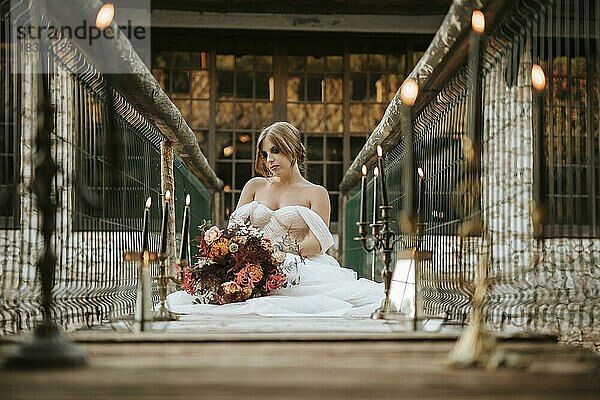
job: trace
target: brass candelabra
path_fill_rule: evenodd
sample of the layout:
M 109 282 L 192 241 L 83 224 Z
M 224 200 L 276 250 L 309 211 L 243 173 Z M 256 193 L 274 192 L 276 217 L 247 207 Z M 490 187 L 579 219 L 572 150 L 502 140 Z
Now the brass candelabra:
M 181 286 L 183 279 L 183 270 L 187 265 L 187 259 L 182 259 L 178 262 L 181 269 L 181 274 L 180 279 L 166 274 L 166 262 L 168 257 L 166 253 L 158 253 L 159 267 L 159 274 L 156 278 L 160 304 L 159 309 L 155 315 L 154 320 L 159 321 L 173 321 L 179 319 L 179 314 L 173 312 L 167 309 L 166 304 L 165 306 L 169 281 Z
M 372 313 L 371 319 L 388 319 L 391 313 L 390 288 L 392 279 L 391 258 L 391 254 L 395 245 L 402 238 L 395 238 L 396 234 L 390 227 L 391 222 L 390 213 L 393 207 L 385 205 L 381 205 L 378 207 L 381 212 L 381 220 L 371 223 L 361 221 L 356 223 L 358 227 L 359 236 L 353 239 L 361 241 L 364 250 L 368 252 L 374 252 L 378 251 L 382 252 L 384 267 L 382 271 L 385 293 L 385 298 L 379 308 Z M 371 247 L 367 243 L 367 226 L 371 227 L 372 231 L 371 237 L 373 241 Z

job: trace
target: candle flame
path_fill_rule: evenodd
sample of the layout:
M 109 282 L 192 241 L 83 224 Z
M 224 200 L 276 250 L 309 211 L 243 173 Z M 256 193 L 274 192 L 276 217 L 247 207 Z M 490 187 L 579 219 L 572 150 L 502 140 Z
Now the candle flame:
M 114 18 L 115 10 L 113 3 L 105 3 L 100 9 L 97 14 L 95 25 L 100 30 L 106 29 L 112 22 Z
M 375 176 L 379 176 L 379 169 L 376 165 L 376 167 L 374 167 L 374 174 Z
M 474 10 L 472 14 L 472 28 L 475 32 L 479 33 L 483 33 L 485 29 L 485 17 L 482 11 L 480 10 Z
M 189 206 L 190 202 L 190 196 L 188 193 L 186 196 L 186 206 Z
M 533 64 L 532 66 L 531 73 L 531 78 L 532 84 L 535 90 L 539 91 L 543 91 L 545 89 L 546 83 L 546 79 L 545 74 L 541 66 L 537 64 Z
M 378 157 L 382 157 L 383 153 L 383 149 L 382 149 L 381 145 L 377 145 L 377 153 Z
M 361 171 L 363 176 L 366 176 L 368 172 L 367 166 L 363 164 L 362 167 Z
M 152 201 L 151 197 L 148 197 L 146 201 L 146 205 L 145 206 L 146 208 L 150 208 L 151 206 Z
M 419 90 L 417 81 L 411 78 L 405 80 L 400 89 L 400 97 L 403 104 L 409 107 L 413 105 L 418 95 Z
M 165 201 L 169 201 L 171 196 L 170 192 L 168 189 L 165 193 L 165 197 L 164 195 Z
M 419 166 L 417 171 L 420 178 L 421 179 L 425 178 L 424 177 L 424 172 L 422 168 L 420 167 Z

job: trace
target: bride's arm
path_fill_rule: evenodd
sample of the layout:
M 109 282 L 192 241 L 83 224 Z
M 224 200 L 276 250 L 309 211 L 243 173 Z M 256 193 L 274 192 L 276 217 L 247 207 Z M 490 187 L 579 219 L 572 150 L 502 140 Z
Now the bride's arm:
M 315 200 L 311 204 L 311 209 L 317 213 L 323 220 L 326 226 L 329 227 L 330 215 L 331 209 L 328 192 L 325 188 L 319 186 L 314 196 Z M 320 242 L 313 233 L 311 230 L 308 235 L 303 241 L 299 243 L 298 248 L 299 254 L 303 257 L 308 257 L 320 254 L 322 251 Z

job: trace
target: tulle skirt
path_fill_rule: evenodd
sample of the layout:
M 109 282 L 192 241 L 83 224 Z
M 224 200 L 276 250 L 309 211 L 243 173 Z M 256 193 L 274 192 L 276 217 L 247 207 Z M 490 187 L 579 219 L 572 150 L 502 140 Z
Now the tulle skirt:
M 235 314 L 252 314 L 266 316 L 324 316 L 339 317 L 344 316 L 367 317 L 380 306 L 385 295 L 383 285 L 367 279 L 358 279 L 355 271 L 340 266 L 334 258 L 326 254 L 300 260 L 299 256 L 287 254 L 285 264 L 287 269 L 288 279 L 298 283 L 271 292 L 266 296 L 250 299 L 244 302 L 221 305 L 205 304 L 197 304 L 196 297 L 182 291 L 170 294 L 167 299 L 168 308 L 174 312 L 182 314 L 228 315 Z M 289 269 L 290 264 L 296 266 L 293 271 Z

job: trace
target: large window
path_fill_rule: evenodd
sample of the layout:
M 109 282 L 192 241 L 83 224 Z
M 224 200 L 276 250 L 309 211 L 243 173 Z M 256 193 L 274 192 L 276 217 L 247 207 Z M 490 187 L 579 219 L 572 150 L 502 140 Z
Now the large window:
M 546 181 L 543 190 L 544 199 L 547 205 L 545 233 L 549 236 L 598 236 L 600 232 L 598 213 L 600 209 L 600 167 L 599 98 L 600 90 L 597 24 L 592 17 L 599 8 L 597 2 L 585 0 L 581 2 L 558 2 L 536 29 L 538 36 L 533 49 L 534 59 L 540 63 L 547 75 L 547 85 L 543 100 L 544 109 L 537 113 L 538 118 L 543 118 L 544 153 L 542 158 Z M 577 3 L 580 9 L 574 8 Z
M 307 152 L 305 176 L 313 182 L 325 186 L 331 194 L 332 214 L 332 229 L 337 229 L 339 185 L 345 171 L 364 144 L 366 139 L 379 122 L 389 102 L 397 91 L 412 63 L 429 42 L 428 37 L 411 41 L 414 51 L 407 52 L 406 37 L 384 37 L 368 40 L 364 37 L 308 36 L 301 41 L 286 35 L 248 35 L 228 38 L 215 34 L 198 34 L 196 44 L 182 39 L 178 48 L 172 49 L 173 39 L 166 45 L 156 41 L 152 69 L 154 75 L 173 100 L 196 135 L 201 148 L 225 185 L 225 218 L 234 210 L 245 182 L 256 174 L 253 167 L 256 140 L 262 128 L 277 120 L 287 120 L 299 128 L 303 135 Z M 156 37 L 177 36 L 174 32 L 166 30 Z

